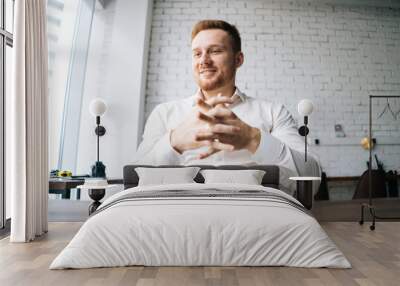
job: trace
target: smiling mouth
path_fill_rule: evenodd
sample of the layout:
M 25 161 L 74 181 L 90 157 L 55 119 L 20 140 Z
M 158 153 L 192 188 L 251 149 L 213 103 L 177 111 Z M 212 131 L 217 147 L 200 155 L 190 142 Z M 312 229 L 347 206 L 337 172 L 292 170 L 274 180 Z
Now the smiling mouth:
M 200 74 L 204 74 L 205 72 L 205 74 L 210 73 L 214 73 L 217 71 L 214 69 L 205 69 L 207 70 L 202 70 L 201 69 Z

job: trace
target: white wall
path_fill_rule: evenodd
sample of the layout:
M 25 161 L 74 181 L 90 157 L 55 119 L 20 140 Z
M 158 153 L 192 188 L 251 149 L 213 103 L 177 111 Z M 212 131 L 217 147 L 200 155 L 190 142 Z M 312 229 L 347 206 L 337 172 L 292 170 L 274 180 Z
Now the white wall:
M 82 106 L 78 151 L 77 173 L 90 173 L 90 168 L 96 160 L 96 150 L 95 119 L 89 114 L 89 105 L 91 100 L 96 97 L 102 98 L 107 102 L 108 110 L 102 118 L 102 124 L 107 130 L 105 136 L 100 138 L 100 159 L 106 166 L 106 173 L 108 177 L 115 177 L 122 178 L 122 169 L 124 165 L 131 162 L 137 146 L 143 119 L 145 80 L 146 76 L 147 48 L 150 31 L 150 26 L 152 6 L 152 0 L 141 1 L 119 0 L 108 1 L 104 9 L 96 9 L 95 13 L 88 57 L 87 68 Z
M 196 89 L 191 72 L 190 32 L 194 23 L 205 18 L 223 19 L 235 24 L 241 32 L 245 62 L 238 74 L 238 86 L 250 96 L 284 103 L 297 118 L 296 105 L 301 98 L 310 98 L 317 108 L 310 118 L 311 136 L 321 140 L 321 146 L 312 146 L 313 150 L 320 155 L 322 166 L 329 176 L 340 175 L 359 175 L 366 167 L 368 153 L 359 146 L 359 142 L 366 133 L 368 122 L 368 94 L 400 94 L 400 5 L 390 1 L 326 1 L 316 0 L 304 1 L 240 0 L 234 1 L 156 0 L 154 4 L 146 94 L 146 117 L 158 103 L 192 95 Z M 387 168 L 400 168 L 400 114 L 397 122 L 386 115 L 373 126 L 379 143 L 386 142 L 390 145 L 380 145 L 376 150 Z M 342 139 L 335 138 L 334 123 L 342 124 L 347 137 Z M 391 102 L 395 111 L 400 110 L 400 100 Z M 385 102 L 381 101 L 375 111 L 383 109 Z

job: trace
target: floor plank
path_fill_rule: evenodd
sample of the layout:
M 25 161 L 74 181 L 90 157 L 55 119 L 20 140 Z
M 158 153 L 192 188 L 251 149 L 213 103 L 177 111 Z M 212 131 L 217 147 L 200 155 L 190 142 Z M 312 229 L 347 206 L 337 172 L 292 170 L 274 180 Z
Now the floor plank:
M 316 269 L 281 267 L 124 267 L 76 270 L 64 270 L 50 271 L 48 267 L 57 254 L 64 248 L 78 230 L 83 223 L 76 222 L 72 223 L 49 223 L 49 233 L 29 244 L 9 243 L 8 237 L 0 241 L 0 286 L 20 285 L 119 285 L 154 286 L 178 286 L 182 285 L 209 286 L 222 285 L 233 286 L 296 285 L 312 286 L 317 285 L 383 285 L 387 286 L 398 285 L 397 279 L 400 272 L 400 222 L 378 222 L 375 231 L 369 231 L 369 223 L 361 226 L 354 222 L 326 222 L 321 224 L 330 237 L 344 253 L 352 264 L 353 269 Z

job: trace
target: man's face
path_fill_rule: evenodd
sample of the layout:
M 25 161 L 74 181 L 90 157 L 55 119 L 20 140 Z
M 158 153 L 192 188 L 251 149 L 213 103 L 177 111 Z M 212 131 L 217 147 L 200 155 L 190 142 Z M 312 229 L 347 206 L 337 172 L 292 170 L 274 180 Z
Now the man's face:
M 192 41 L 192 66 L 195 80 L 201 89 L 207 91 L 211 91 L 225 86 L 229 84 L 234 84 L 236 69 L 242 64 L 243 58 L 241 52 L 234 54 L 230 37 L 224 30 L 216 29 L 208 29 L 198 33 Z

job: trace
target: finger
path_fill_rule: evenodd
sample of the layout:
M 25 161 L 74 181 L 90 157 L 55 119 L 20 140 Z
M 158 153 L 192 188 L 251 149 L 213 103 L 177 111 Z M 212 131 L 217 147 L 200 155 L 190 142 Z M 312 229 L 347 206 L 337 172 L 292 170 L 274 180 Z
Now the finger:
M 207 104 L 214 107 L 219 104 L 232 104 L 234 99 L 232 97 L 222 96 L 217 96 L 215 97 L 214 97 L 209 100 L 208 100 Z
M 224 106 L 222 106 L 218 105 L 218 106 L 212 109 L 207 113 L 209 115 L 207 116 L 218 118 L 228 118 L 235 119 L 236 117 L 236 115 L 229 109 Z
M 230 134 L 224 134 L 220 133 L 222 134 L 218 134 L 217 138 L 213 139 L 211 143 L 209 144 L 212 146 L 214 146 L 214 142 L 216 142 L 216 141 L 232 147 L 232 149 L 227 148 L 227 149 L 225 150 L 230 151 L 236 150 L 236 146 L 238 143 L 237 136 Z
M 230 144 L 223 143 L 219 141 L 215 140 L 217 141 L 212 141 L 211 144 L 212 147 L 220 150 L 231 151 L 235 150 L 234 149 L 234 146 Z
M 195 136 L 195 140 L 198 141 L 209 140 L 213 140 L 217 139 L 222 142 L 225 142 L 225 140 L 228 140 L 236 135 L 237 135 L 240 130 L 240 128 L 236 126 L 228 125 L 218 124 L 211 127 L 211 130 L 204 131 L 198 132 Z
M 203 159 L 208 157 L 222 150 L 232 151 L 233 150 L 233 146 L 232 145 L 228 145 L 229 147 L 227 148 L 222 146 L 222 145 L 226 145 L 228 144 L 217 143 L 219 144 L 216 144 L 212 147 L 211 147 L 205 152 L 198 155 L 199 160 L 200 159 Z M 219 148 L 215 146 L 223 147 L 224 148 Z
M 214 141 L 218 136 L 219 135 L 215 134 L 209 132 L 205 132 L 203 133 L 199 133 L 195 135 L 195 141 L 199 142 L 204 141 L 210 142 L 209 143 L 205 143 L 206 145 L 210 145 L 212 141 Z
M 225 107 L 225 103 L 217 103 L 212 107 Z M 221 98 L 222 97 L 222 93 L 218 93 L 217 96 L 217 98 Z
M 204 159 L 220 151 L 220 150 L 213 148 L 209 148 L 206 152 L 199 154 L 198 157 L 200 159 Z
M 208 116 L 200 111 L 198 111 L 197 114 L 197 118 L 202 121 L 204 121 L 208 123 L 214 123 L 214 118 L 213 118 L 209 116 Z
M 233 134 L 237 134 L 240 130 L 240 127 L 232 125 L 222 124 L 216 124 L 212 126 L 211 125 L 211 129 L 210 127 L 212 133 Z
M 212 106 L 208 105 L 203 99 L 199 98 L 196 101 L 196 106 L 204 113 L 205 113 L 209 112 L 212 108 Z
M 227 136 L 209 135 L 204 134 L 206 135 L 196 135 L 196 142 L 201 146 L 208 146 L 222 150 L 231 151 L 235 150 L 234 149 L 234 145 L 227 143 L 223 143 L 226 141 L 220 141 L 228 138 L 227 137 Z M 220 136 L 221 140 L 217 138 Z M 228 141 L 231 142 L 231 141 L 232 140 Z

